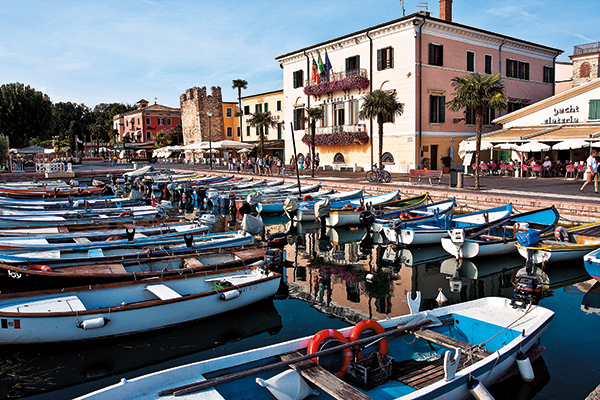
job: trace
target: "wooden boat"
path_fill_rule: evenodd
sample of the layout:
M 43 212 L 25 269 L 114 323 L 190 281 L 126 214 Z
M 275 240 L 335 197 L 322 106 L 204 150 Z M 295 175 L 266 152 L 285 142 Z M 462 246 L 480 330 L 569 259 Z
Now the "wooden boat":
M 51 234 L 67 233 L 84 232 L 102 230 L 121 230 L 124 225 L 132 225 L 136 227 L 155 227 L 169 224 L 182 222 L 181 218 L 165 216 L 161 219 L 147 219 L 137 220 L 131 219 L 129 215 L 122 218 L 97 219 L 82 221 L 84 220 L 70 221 L 66 222 L 60 221 L 54 224 L 37 225 L 33 224 L 28 224 L 24 226 L 5 226 L 0 229 L 0 237 L 19 236 L 31 236 Z
M 451 199 L 443 200 L 438 202 L 426 203 L 421 203 L 417 205 L 402 209 L 377 213 L 372 227 L 374 231 L 378 232 L 382 231 L 384 226 L 393 226 L 409 220 L 412 222 L 423 221 L 430 219 L 435 219 L 435 215 L 444 216 L 453 214 L 454 208 L 456 205 L 455 197 Z
M 521 213 L 472 229 L 455 232 L 449 237 L 442 240 L 442 245 L 447 252 L 458 258 L 471 258 L 479 256 L 490 256 L 510 253 L 516 251 L 515 243 L 519 234 L 542 235 L 553 231 L 559 219 L 559 213 L 553 205 L 552 207 Z
M 449 230 L 456 229 L 472 228 L 485 225 L 490 222 L 502 220 L 511 214 L 512 210 L 512 204 L 506 205 L 461 215 L 438 216 L 424 221 L 411 222 L 410 220 L 404 221 L 392 227 L 383 227 L 383 231 L 388 240 L 392 243 L 407 245 L 420 245 L 439 244 L 442 238 L 446 238 L 449 234 Z
M 62 216 L 67 218 L 75 216 L 77 218 L 92 218 L 99 215 L 105 215 L 120 214 L 124 212 L 131 212 L 137 214 L 148 211 L 155 211 L 155 207 L 143 204 L 137 204 L 135 205 L 128 205 L 119 207 L 73 208 L 36 209 L 0 206 L 0 216 L 13 216 L 17 217 L 22 216 L 32 217 L 39 216 Z
M 360 224 L 360 215 L 366 210 L 364 206 L 360 206 L 355 207 L 351 205 L 348 207 L 339 209 L 332 209 L 329 213 L 325 220 L 326 226 L 347 226 Z M 386 202 L 384 202 L 368 207 L 368 211 L 377 214 L 392 210 L 402 210 L 423 205 L 430 199 L 428 193 L 412 197 L 401 199 L 400 198 Z
M 18 263 L 6 264 L 0 263 L 0 273 L 6 274 L 9 278 L 1 293 L 12 293 L 40 289 L 61 288 L 85 285 L 165 277 L 175 275 L 187 275 L 205 271 L 213 271 L 240 267 L 249 265 L 265 259 L 266 247 L 261 244 L 247 245 L 179 252 L 173 255 L 166 253 L 153 254 L 141 259 L 134 259 L 130 257 L 119 260 L 100 261 L 92 263 L 84 263 L 76 265 L 55 263 L 51 266 Z M 279 265 L 268 265 L 273 268 L 282 267 Z
M 59 207 L 82 207 L 93 206 L 99 204 L 103 206 L 110 204 L 120 205 L 132 200 L 112 195 L 110 196 L 96 196 L 79 199 L 75 197 L 67 198 L 52 198 L 30 199 L 17 199 L 4 197 L 0 197 L 0 206 L 15 206 L 36 207 L 46 208 Z
M 250 234 L 240 231 L 235 232 L 210 234 L 192 238 L 188 241 L 184 238 L 163 239 L 158 242 L 121 243 L 114 245 L 110 242 L 94 243 L 86 243 L 77 246 L 73 245 L 63 248 L 43 250 L 29 249 L 28 251 L 21 249 L 0 249 L 0 261 L 6 263 L 14 263 L 47 265 L 62 264 L 78 265 L 83 263 L 98 262 L 119 259 L 140 257 L 143 253 L 164 254 L 176 254 L 180 252 L 186 252 L 205 249 L 250 244 L 254 242 L 253 238 Z
M 60 249 L 72 249 L 80 247 L 88 247 L 96 245 L 113 245 L 120 246 L 121 244 L 142 245 L 146 243 L 166 244 L 176 237 L 180 241 L 185 236 L 198 236 L 208 234 L 210 227 L 193 223 L 182 223 L 171 226 L 143 227 L 136 230 L 135 226 L 126 224 L 121 231 L 104 231 L 100 230 L 87 232 L 71 233 L 63 233 L 25 237 L 21 236 L 6 237 L 0 238 L 0 251 L 22 251 L 30 249 L 37 251 L 44 251 Z
M 360 206 L 365 207 L 369 206 L 374 207 L 395 201 L 400 198 L 400 190 L 392 191 L 392 192 L 357 199 L 345 200 L 330 203 L 330 210 L 339 210 L 348 205 L 354 208 Z M 303 222 L 315 220 L 315 214 L 314 205 L 298 206 L 295 220 Z
M 597 249 L 590 252 L 583 257 L 585 269 L 591 277 L 599 281 L 600 281 L 600 249 Z
M 517 241 L 516 246 L 518 251 L 528 262 L 528 264 L 545 264 L 551 262 L 559 262 L 581 260 L 583 256 L 600 247 L 600 222 L 573 227 L 565 228 L 559 225 L 552 234 L 546 235 L 536 243 L 532 243 L 528 245 L 522 245 Z
M 0 188 L 0 196 L 3 196 L 12 198 L 35 199 L 55 197 L 55 198 L 78 197 L 84 197 L 102 194 L 102 188 L 96 187 L 62 188 L 56 187 L 53 189 L 22 189 Z
M 136 221 L 144 221 L 158 220 L 164 217 L 164 211 L 155 208 L 137 212 L 129 212 L 125 211 L 118 213 L 113 212 L 96 214 L 92 216 L 84 217 L 85 211 L 72 211 L 62 216 L 48 215 L 0 215 L 0 227 L 3 229 L 14 227 L 18 227 L 22 228 L 31 226 L 35 227 L 48 226 L 70 226 L 82 224 L 91 225 L 103 223 L 104 224 L 111 222 L 121 224 Z
M 554 312 L 539 306 L 526 309 L 513 307 L 507 298 L 489 297 L 419 313 L 379 321 L 365 320 L 355 326 L 338 330 L 325 330 L 314 335 L 265 347 L 171 368 L 132 379 L 123 379 L 118 383 L 83 396 L 77 399 L 125 399 L 174 398 L 185 395 L 206 399 L 234 398 L 236 393 L 244 392 L 246 398 L 261 399 L 273 398 L 270 392 L 286 393 L 279 398 L 303 398 L 309 395 L 316 399 L 471 399 L 469 388 L 477 384 L 490 385 L 505 375 L 510 368 L 515 366 L 518 353 L 528 351 L 540 338 L 552 320 Z M 324 351 L 319 346 L 328 334 L 335 338 Z M 376 330 L 376 335 L 361 338 L 360 333 L 370 329 Z M 352 349 L 359 345 L 364 346 L 353 351 L 361 352 L 363 358 L 354 359 Z M 377 346 L 365 347 L 378 339 Z
M 359 199 L 363 197 L 364 193 L 363 189 L 353 191 L 336 193 L 327 193 L 323 194 L 317 193 L 313 194 L 309 194 L 302 198 L 297 200 L 298 206 L 301 207 L 314 208 L 314 204 L 319 200 L 323 198 L 329 198 L 331 203 L 347 200 Z M 278 198 L 269 197 L 263 198 L 262 197 L 260 202 L 256 204 L 256 209 L 259 214 L 283 214 L 284 210 L 283 205 L 285 201 L 290 195 L 287 196 Z
M 147 279 L 129 282 L 84 286 L 63 290 L 50 290 L 4 295 L 0 295 L 0 319 L 12 329 L 0 329 L 0 344 L 24 344 L 68 342 L 115 337 L 163 328 L 216 315 L 251 304 L 270 297 L 276 294 L 282 275 L 256 267 L 243 267 L 224 270 L 200 272 L 192 274 L 171 276 L 158 279 Z
M 145 201 L 120 198 L 99 200 L 94 200 L 90 199 L 81 199 L 75 200 L 71 199 L 71 202 L 65 201 L 60 202 L 46 201 L 45 203 L 33 204 L 29 204 L 29 202 L 23 201 L 15 203 L 5 203 L 0 200 L 0 210 L 15 210 L 31 212 L 33 213 L 41 211 L 58 210 L 79 210 L 116 209 L 126 207 L 131 207 L 144 205 Z

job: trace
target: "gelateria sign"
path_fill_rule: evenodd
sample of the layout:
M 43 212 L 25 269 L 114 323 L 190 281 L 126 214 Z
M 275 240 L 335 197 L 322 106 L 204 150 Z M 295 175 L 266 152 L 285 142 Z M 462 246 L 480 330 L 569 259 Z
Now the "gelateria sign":
M 576 115 L 580 111 L 578 106 L 571 105 L 563 108 L 553 108 L 553 115 L 544 120 L 543 124 L 559 124 L 578 123 L 579 119 Z

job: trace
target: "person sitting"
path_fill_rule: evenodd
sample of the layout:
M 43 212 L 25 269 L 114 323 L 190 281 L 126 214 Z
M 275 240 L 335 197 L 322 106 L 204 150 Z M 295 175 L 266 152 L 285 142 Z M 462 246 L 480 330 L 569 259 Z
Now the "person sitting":
M 550 176 L 550 174 L 552 167 L 552 161 L 551 161 L 549 156 L 546 156 L 544 161 L 542 165 L 543 169 L 543 175 Z

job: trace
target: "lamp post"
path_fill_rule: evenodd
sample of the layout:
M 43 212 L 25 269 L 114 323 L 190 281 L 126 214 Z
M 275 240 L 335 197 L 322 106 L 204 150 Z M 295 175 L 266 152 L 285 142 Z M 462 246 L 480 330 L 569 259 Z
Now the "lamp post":
M 211 171 L 213 169 L 212 160 L 212 146 L 211 127 L 211 122 L 212 112 L 208 110 L 207 115 L 209 119 L 209 163 Z

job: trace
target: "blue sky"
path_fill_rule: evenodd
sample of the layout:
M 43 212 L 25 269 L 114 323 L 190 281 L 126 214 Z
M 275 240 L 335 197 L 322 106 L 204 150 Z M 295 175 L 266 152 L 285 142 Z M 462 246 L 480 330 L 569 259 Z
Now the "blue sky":
M 0 84 L 20 82 L 47 93 L 53 101 L 83 103 L 90 107 L 103 102 L 134 103 L 141 99 L 179 108 L 179 96 L 192 86 L 222 86 L 224 101 L 237 101 L 237 92 L 231 88 L 231 80 L 240 78 L 250 82 L 243 96 L 282 89 L 282 71 L 274 58 L 303 47 L 401 17 L 402 9 L 398 0 L 281 0 L 275 1 L 199 0 L 195 1 L 141 0 L 0 0 Z M 453 0 L 453 21 L 564 50 L 558 61 L 567 61 L 574 45 L 600 41 L 597 0 Z M 435 1 L 404 0 L 406 15 L 425 9 L 426 4 L 433 17 L 439 17 L 439 3 Z

